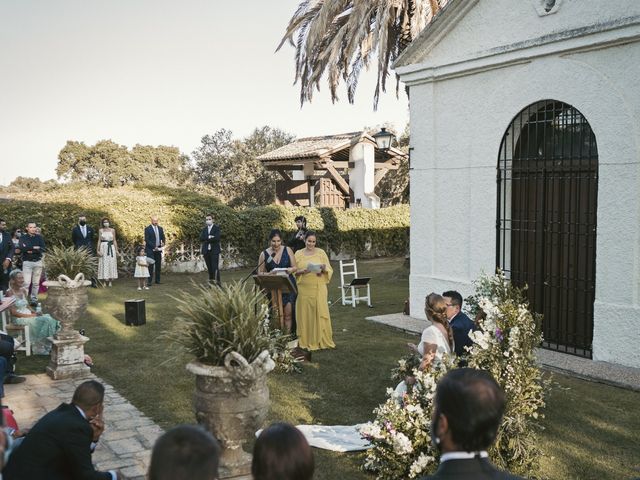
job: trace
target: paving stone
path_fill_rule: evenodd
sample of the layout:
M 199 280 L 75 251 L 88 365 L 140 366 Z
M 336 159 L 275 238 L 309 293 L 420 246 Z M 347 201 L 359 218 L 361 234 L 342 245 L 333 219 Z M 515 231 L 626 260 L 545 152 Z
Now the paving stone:
M 135 429 L 126 430 L 113 430 L 105 429 L 104 433 L 102 434 L 101 439 L 108 441 L 118 440 L 126 438 L 135 437 L 138 435 Z
M 120 470 L 123 475 L 128 479 L 132 477 L 143 477 L 147 474 L 147 469 L 143 466 L 139 465 L 135 465 L 130 467 L 124 468 Z
M 131 454 L 140 451 L 145 450 L 144 446 L 135 438 L 131 437 L 132 438 L 127 438 L 106 442 L 111 450 L 118 456 L 127 454 Z

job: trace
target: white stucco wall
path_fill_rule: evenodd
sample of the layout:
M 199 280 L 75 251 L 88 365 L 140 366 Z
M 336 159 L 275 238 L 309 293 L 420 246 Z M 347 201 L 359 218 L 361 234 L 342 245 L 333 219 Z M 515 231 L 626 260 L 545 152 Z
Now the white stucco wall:
M 465 295 L 471 292 L 471 282 L 483 270 L 492 273 L 496 262 L 496 166 L 501 139 L 514 116 L 526 106 L 540 100 L 555 99 L 572 105 L 585 116 L 596 136 L 599 155 L 596 273 L 593 358 L 640 368 L 640 351 L 637 347 L 640 330 L 640 93 L 637 82 L 640 77 L 640 26 L 627 21 L 625 29 L 602 32 L 586 38 L 569 37 L 549 45 L 534 45 L 509 53 L 510 61 L 500 64 L 500 52 L 493 55 L 480 66 L 465 70 L 474 60 L 457 61 L 469 51 L 470 38 L 477 34 L 476 44 L 496 52 L 501 42 L 537 36 L 546 30 L 561 31 L 563 23 L 579 31 L 580 21 L 591 22 L 596 3 L 602 10 L 602 3 L 595 0 L 564 1 L 556 14 L 540 18 L 527 0 L 519 2 L 481 1 L 461 22 L 463 29 L 454 28 L 441 40 L 434 58 L 426 57 L 422 70 L 402 69 L 402 79 L 410 85 L 411 142 L 413 148 L 411 158 L 411 270 L 410 281 L 411 311 L 422 314 L 425 293 L 453 288 Z M 607 8 L 607 22 L 617 15 L 624 17 L 640 7 L 640 2 L 618 0 L 614 6 L 629 5 L 612 12 Z M 512 8 L 504 19 L 499 5 L 508 3 Z M 632 38 L 636 38 L 616 46 L 616 36 Z M 458 72 L 454 75 L 438 75 L 453 68 Z M 589 37 L 599 44 L 597 48 L 588 45 Z M 494 5 L 493 16 L 488 15 L 488 4 Z M 586 9 L 584 16 L 577 9 L 579 4 Z M 519 3 L 520 16 L 512 17 Z M 449 58 L 455 65 L 445 64 Z M 452 51 L 451 59 L 444 52 Z
M 350 153 L 349 162 L 353 163 L 353 167 L 349 169 L 349 185 L 354 194 L 354 201 L 360 200 L 362 208 L 380 208 L 380 200 L 374 192 L 375 160 L 375 146 L 367 141 L 362 141 L 357 143 L 350 148 Z

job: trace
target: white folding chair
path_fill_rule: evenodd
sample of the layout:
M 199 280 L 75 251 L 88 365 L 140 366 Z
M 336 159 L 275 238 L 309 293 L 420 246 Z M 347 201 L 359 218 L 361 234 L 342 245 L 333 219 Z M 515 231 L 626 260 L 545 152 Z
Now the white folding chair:
M 366 300 L 369 307 L 372 307 L 371 301 L 370 290 L 369 277 L 358 278 L 356 258 L 352 260 L 340 260 L 339 264 L 340 268 L 341 289 L 342 305 L 351 305 L 355 308 L 358 302 Z M 366 295 L 362 296 L 360 292 L 366 288 Z
M 15 338 L 20 342 L 20 346 L 14 350 L 21 351 L 25 351 L 26 356 L 31 356 L 31 344 L 29 331 L 29 327 L 26 325 L 15 325 L 7 321 L 8 310 L 1 311 L 2 325 L 2 329 L 9 335 Z

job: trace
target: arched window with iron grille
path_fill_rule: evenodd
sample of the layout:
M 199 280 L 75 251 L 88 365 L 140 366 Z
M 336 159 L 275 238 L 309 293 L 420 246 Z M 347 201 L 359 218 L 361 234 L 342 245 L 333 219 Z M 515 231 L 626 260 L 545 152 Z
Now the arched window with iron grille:
M 502 140 L 498 159 L 497 178 L 497 224 L 496 260 L 498 266 L 516 286 L 528 285 L 527 295 L 533 311 L 544 314 L 542 327 L 544 339 L 544 347 L 591 358 L 593 331 L 593 305 L 595 297 L 596 220 L 598 180 L 598 155 L 595 135 L 585 117 L 571 105 L 555 100 L 543 100 L 527 106 L 513 119 Z

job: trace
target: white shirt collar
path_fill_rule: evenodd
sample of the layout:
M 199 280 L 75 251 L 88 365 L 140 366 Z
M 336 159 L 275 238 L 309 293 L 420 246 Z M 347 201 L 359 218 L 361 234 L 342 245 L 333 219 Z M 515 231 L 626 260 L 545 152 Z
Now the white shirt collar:
M 87 419 L 87 417 L 84 411 L 78 406 L 74 404 L 73 405 L 80 413 L 85 420 Z
M 480 458 L 488 458 L 488 454 L 487 451 L 471 452 L 463 452 L 457 451 L 459 452 L 448 452 L 441 455 L 440 460 L 441 463 L 450 460 L 472 459 L 479 455 Z

